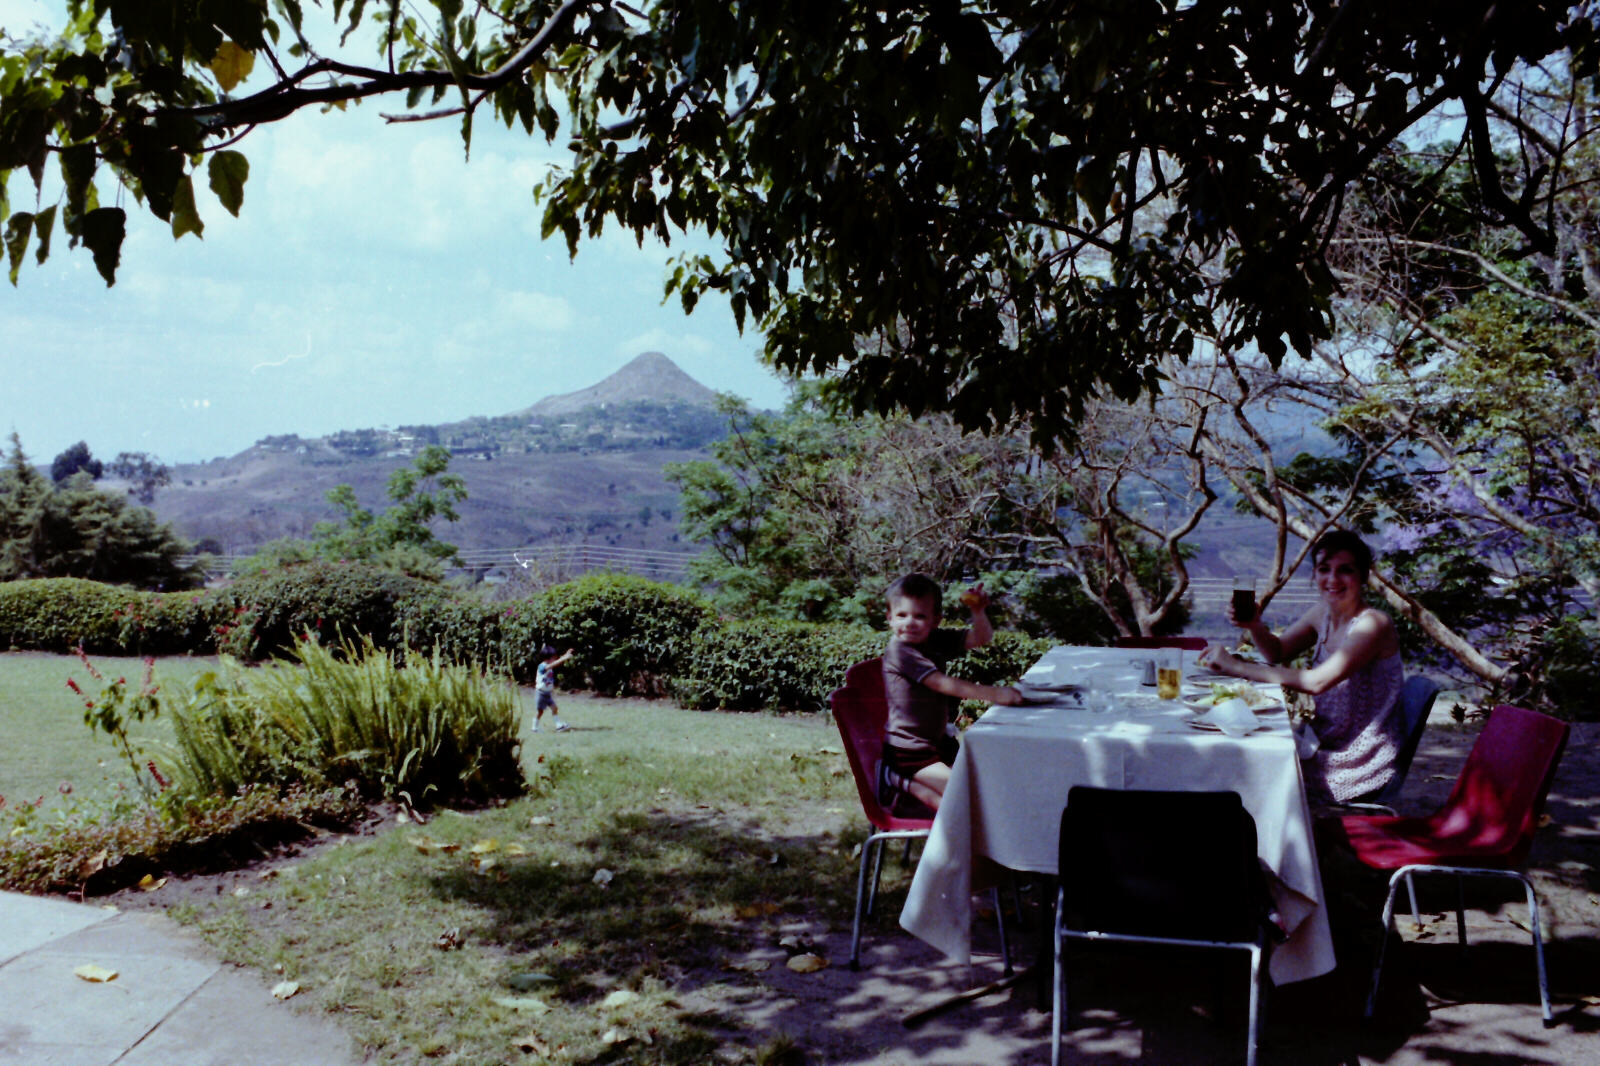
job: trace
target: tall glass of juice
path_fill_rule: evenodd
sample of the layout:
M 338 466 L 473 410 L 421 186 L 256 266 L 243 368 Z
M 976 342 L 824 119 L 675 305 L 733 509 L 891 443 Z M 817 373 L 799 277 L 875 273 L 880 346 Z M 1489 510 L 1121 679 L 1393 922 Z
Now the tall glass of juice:
M 1156 658 L 1157 674 L 1157 690 L 1158 698 L 1164 700 L 1174 700 L 1178 698 L 1181 684 L 1181 652 L 1175 650 L 1159 652 Z

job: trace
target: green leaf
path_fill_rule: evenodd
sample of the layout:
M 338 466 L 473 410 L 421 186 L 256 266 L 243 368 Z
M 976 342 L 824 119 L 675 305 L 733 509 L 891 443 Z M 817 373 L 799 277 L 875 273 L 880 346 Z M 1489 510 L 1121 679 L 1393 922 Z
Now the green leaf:
M 16 212 L 10 216 L 4 238 L 10 265 L 9 277 L 13 286 L 17 284 L 20 265 L 31 233 L 34 216 L 27 212 Z
M 229 93 L 252 72 L 254 61 L 254 54 L 233 42 L 225 40 L 211 61 L 209 67 L 224 92 Z
M 236 218 L 242 205 L 243 187 L 249 173 L 248 159 L 241 153 L 230 149 L 213 153 L 208 165 L 209 186 L 226 209 Z
M 84 144 L 62 149 L 59 153 L 61 172 L 66 191 L 66 208 L 63 222 L 69 233 L 76 234 L 79 220 L 88 208 L 88 196 L 96 166 L 96 153 L 92 145 Z
M 48 256 L 57 207 L 52 205 L 37 214 L 34 223 L 34 228 L 38 244 L 36 255 L 36 264 L 43 264 Z
M 196 209 L 192 179 L 189 174 L 184 174 L 175 185 L 173 196 L 171 227 L 175 241 L 187 233 L 193 233 L 197 236 L 203 236 L 204 225 Z
M 125 235 L 126 215 L 123 209 L 115 207 L 91 209 L 82 219 L 82 241 L 91 251 L 97 269 L 109 287 L 114 284 L 115 272 L 120 260 L 120 250 Z

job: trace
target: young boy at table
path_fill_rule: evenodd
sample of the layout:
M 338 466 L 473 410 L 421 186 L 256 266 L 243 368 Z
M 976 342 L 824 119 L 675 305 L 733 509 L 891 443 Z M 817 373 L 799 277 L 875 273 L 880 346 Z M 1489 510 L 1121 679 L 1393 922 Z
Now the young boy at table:
M 951 677 L 944 672 L 947 663 L 967 650 L 988 644 L 994 634 L 987 612 L 989 598 L 979 583 L 961 595 L 970 613 L 971 627 L 965 630 L 940 629 L 942 590 L 937 581 L 916 572 L 894 581 L 886 592 L 888 626 L 891 635 L 882 658 L 887 710 L 885 741 L 879 773 L 880 802 L 893 811 L 902 796 L 909 796 L 936 811 L 945 790 L 958 745 L 949 728 L 960 700 L 970 699 L 1008 705 L 1020 704 L 1021 696 L 1016 688 L 987 686 Z

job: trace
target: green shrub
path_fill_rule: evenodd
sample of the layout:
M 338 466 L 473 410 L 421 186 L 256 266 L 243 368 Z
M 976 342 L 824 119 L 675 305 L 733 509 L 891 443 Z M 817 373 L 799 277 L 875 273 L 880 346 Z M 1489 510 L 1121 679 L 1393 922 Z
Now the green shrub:
M 888 635 L 864 626 L 758 621 L 702 627 L 671 688 L 675 698 L 688 708 L 816 710 L 826 706 L 828 694 L 840 684 L 849 665 L 882 654 Z M 951 675 L 994 686 L 1013 682 L 1046 651 L 1053 642 L 1003 630 L 989 644 L 950 663 Z
M 155 593 L 83 579 L 57 578 L 24 580 L 0 583 L 0 646 L 65 653 L 80 646 L 91 653 L 124 655 L 204 653 L 213 649 L 213 629 L 218 620 L 215 603 L 204 593 L 192 592 Z
M 404 797 L 415 803 L 479 802 L 522 789 L 522 773 L 514 750 L 518 740 L 516 692 L 510 685 L 492 680 L 476 667 L 446 664 L 440 657 L 405 652 L 400 662 L 369 640 L 331 648 L 303 639 L 292 646 L 297 665 L 278 663 L 248 672 L 226 663 L 222 673 L 208 672 L 197 677 L 189 694 L 179 700 L 162 693 L 175 733 L 178 757 L 170 762 L 175 787 L 186 796 L 231 795 L 252 786 L 324 788 L 348 782 L 370 799 Z
M 209 594 L 215 612 L 223 616 L 217 649 L 244 659 L 263 659 L 285 652 L 307 633 L 319 633 L 326 639 L 367 637 L 380 648 L 399 648 L 404 641 L 401 629 L 402 603 L 428 598 L 438 593 L 434 585 L 366 564 L 313 561 L 288 566 L 281 570 L 249 574 Z
M 79 645 L 97 653 L 122 653 L 123 629 L 119 613 L 142 605 L 148 595 L 125 587 L 74 578 L 17 580 L 0 584 L 0 641 L 10 647 L 66 653 Z
M 516 672 L 507 664 L 508 654 L 503 624 L 508 613 L 507 604 L 492 604 L 444 587 L 420 596 L 407 598 L 396 604 L 395 629 L 405 646 L 427 652 L 439 652 L 447 661 L 481 663 L 510 675 Z
M 522 680 L 532 679 L 542 644 L 561 650 L 575 649 L 578 655 L 565 672 L 570 687 L 581 687 L 616 695 L 663 696 L 700 627 L 714 617 L 702 597 L 682 587 L 626 575 L 594 574 L 557 586 L 507 609 L 503 622 L 506 665 Z
M 697 709 L 794 709 L 814 711 L 826 706 L 828 694 L 841 683 L 845 670 L 853 663 L 882 652 L 885 636 L 866 627 L 835 624 L 754 620 L 701 627 L 672 684 L 672 695 L 684 706 Z

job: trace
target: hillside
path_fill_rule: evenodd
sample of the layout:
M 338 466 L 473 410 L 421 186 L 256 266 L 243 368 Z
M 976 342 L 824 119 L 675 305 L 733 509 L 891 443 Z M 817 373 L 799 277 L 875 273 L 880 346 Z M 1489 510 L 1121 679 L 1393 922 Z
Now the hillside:
M 362 505 L 377 510 L 387 505 L 385 489 L 390 474 L 430 443 L 447 447 L 454 457 L 450 471 L 465 478 L 469 495 L 459 521 L 438 533 L 462 549 L 507 548 L 550 541 L 670 550 L 689 550 L 677 542 L 677 491 L 662 477 L 664 464 L 708 458 L 706 447 L 726 432 L 724 419 L 713 408 L 716 396 L 659 352 L 646 352 L 594 387 L 543 399 L 519 412 L 452 423 L 343 431 L 314 439 L 288 434 L 267 437 L 235 456 L 173 467 L 171 485 L 158 492 L 153 507 L 159 517 L 209 549 L 237 555 L 280 536 L 307 536 L 317 522 L 336 517 L 325 496 L 337 484 L 351 484 Z
M 599 408 L 648 400 L 663 405 L 684 404 L 692 407 L 707 408 L 713 407 L 717 393 L 696 381 L 661 352 L 644 352 L 617 372 L 593 386 L 570 393 L 546 397 L 519 414 L 546 417 L 571 414 L 593 406 Z

